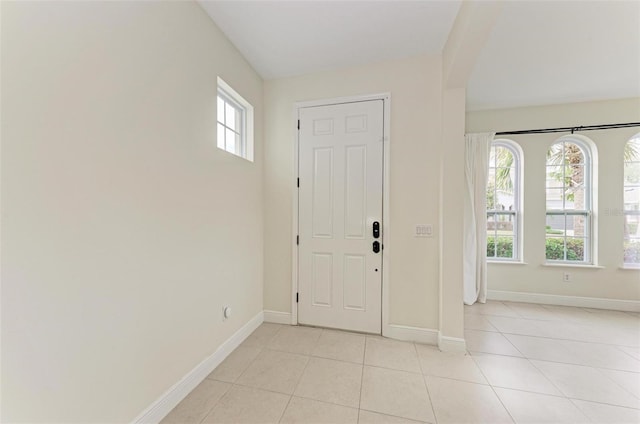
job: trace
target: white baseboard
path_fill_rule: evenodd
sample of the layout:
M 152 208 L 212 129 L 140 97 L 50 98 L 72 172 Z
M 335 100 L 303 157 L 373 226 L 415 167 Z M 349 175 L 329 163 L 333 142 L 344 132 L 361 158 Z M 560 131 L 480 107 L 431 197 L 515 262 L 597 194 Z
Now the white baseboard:
M 446 336 L 442 336 L 441 333 L 438 333 L 438 346 L 441 351 L 447 352 L 462 353 L 466 353 L 466 343 L 464 339 L 460 338 L 450 337 Z
M 210 356 L 205 359 L 174 385 L 136 418 L 134 419 L 133 423 L 138 424 L 154 424 L 158 423 L 181 401 L 217 367 L 224 359 L 248 337 L 264 320 L 263 312 L 260 312 L 229 338 Z
M 633 312 L 640 312 L 640 301 L 585 297 L 533 293 L 493 290 L 488 290 L 487 298 L 491 300 L 522 302 L 542 304 L 594 308 L 595 309 L 603 309 Z
M 264 322 L 289 325 L 291 323 L 291 313 L 287 312 L 281 312 L 277 311 L 265 310 L 264 313 Z
M 389 324 L 386 328 L 383 335 L 390 338 L 405 341 L 416 342 L 426 344 L 437 345 L 438 341 L 438 331 L 436 330 L 424 328 L 399 325 Z

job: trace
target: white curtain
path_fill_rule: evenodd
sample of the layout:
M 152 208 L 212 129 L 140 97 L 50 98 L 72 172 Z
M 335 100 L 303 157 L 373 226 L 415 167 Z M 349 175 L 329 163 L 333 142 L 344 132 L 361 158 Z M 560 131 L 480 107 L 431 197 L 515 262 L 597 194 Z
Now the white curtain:
M 487 286 L 486 247 L 486 190 L 490 149 L 495 133 L 475 133 L 465 135 L 465 183 L 464 204 L 463 277 L 463 299 L 465 304 L 472 305 L 477 301 L 486 304 Z

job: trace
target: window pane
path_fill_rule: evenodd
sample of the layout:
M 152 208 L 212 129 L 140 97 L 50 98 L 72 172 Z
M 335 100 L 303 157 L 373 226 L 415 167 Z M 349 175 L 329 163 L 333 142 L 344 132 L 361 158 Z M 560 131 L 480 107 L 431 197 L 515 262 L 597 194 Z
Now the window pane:
M 585 163 L 585 158 L 581 148 L 577 145 L 573 143 L 569 142 L 565 142 L 564 150 L 564 154 L 565 158 L 564 163 L 570 166 L 573 166 Z
M 507 236 L 500 236 L 497 238 L 496 253 L 496 257 L 501 258 L 514 258 L 513 251 L 513 244 L 514 240 L 513 237 Z
M 493 213 L 491 213 L 487 215 L 487 229 L 488 233 L 493 234 L 497 228 L 496 223 L 496 215 Z
M 497 214 L 495 218 L 495 225 L 498 236 L 505 235 L 513 236 L 514 230 L 514 219 L 513 215 L 509 214 Z
M 580 238 L 568 237 L 566 241 L 566 261 L 578 261 L 583 262 L 586 260 L 585 251 L 585 238 Z
M 237 122 L 237 111 L 231 104 L 227 103 L 226 102 L 225 108 L 226 106 L 226 119 L 225 123 L 227 127 L 232 128 L 230 129 L 238 130 L 238 128 L 236 124 Z
M 580 187 L 584 186 L 586 174 L 585 173 L 585 167 L 582 165 L 572 165 L 566 167 L 565 174 L 565 186 L 572 187 Z
M 640 185 L 640 162 L 626 162 L 624 166 L 624 171 L 625 185 Z
M 546 167 L 546 187 L 563 187 L 563 167 L 561 166 L 552 165 Z
M 558 209 L 563 209 L 563 191 L 562 187 L 557 189 L 546 189 L 546 208 L 551 210 Z
M 624 257 L 624 263 L 627 264 L 640 265 L 640 239 L 634 239 L 630 240 L 624 240 L 624 251 L 623 253 Z
M 563 162 L 563 144 L 562 142 L 551 145 L 547 153 L 547 165 L 561 165 Z
M 496 198 L 495 187 L 493 181 L 490 180 L 490 181 L 487 186 L 486 199 L 487 210 L 495 210 L 496 208 Z
M 225 150 L 226 150 L 231 153 L 237 154 L 235 143 L 235 134 L 232 130 L 228 129 L 226 129 L 226 135 L 225 133 L 226 139 Z
M 547 235 L 545 243 L 546 244 L 545 249 L 546 254 L 545 255 L 547 260 L 557 260 L 561 261 L 565 260 L 564 251 L 564 237 L 551 236 Z
M 510 192 L 512 193 L 515 182 L 515 161 L 511 150 L 505 147 L 497 146 L 496 149 L 496 161 L 495 165 L 496 171 L 495 170 L 496 178 L 496 187 L 500 190 Z
M 565 231 L 565 215 L 549 215 L 549 213 L 546 217 L 546 232 L 547 236 L 558 236 L 564 235 Z
M 585 192 L 584 188 L 569 188 L 564 192 L 565 200 L 565 209 L 572 210 L 586 210 L 586 205 Z
M 217 121 L 223 123 L 225 122 L 224 117 L 224 110 L 225 104 L 224 100 L 220 97 L 218 95 L 217 100 Z
M 640 239 L 640 215 L 632 214 L 624 214 L 624 239 Z
M 496 238 L 492 235 L 487 237 L 487 258 L 493 258 L 496 256 L 495 251 L 496 247 L 495 244 Z
M 628 211 L 636 211 L 640 210 L 640 187 L 626 187 L 624 190 L 624 209 Z
M 497 191 L 496 193 L 497 197 L 497 201 L 496 210 L 512 211 L 515 210 L 515 199 L 513 191 Z
M 567 235 L 574 236 L 581 236 L 583 237 L 588 235 L 588 220 L 586 216 L 582 215 L 568 215 L 566 218 L 566 231 Z
M 225 130 L 224 126 L 222 124 L 218 124 L 217 127 L 217 147 L 222 148 L 220 149 L 225 149 L 225 137 L 224 139 Z

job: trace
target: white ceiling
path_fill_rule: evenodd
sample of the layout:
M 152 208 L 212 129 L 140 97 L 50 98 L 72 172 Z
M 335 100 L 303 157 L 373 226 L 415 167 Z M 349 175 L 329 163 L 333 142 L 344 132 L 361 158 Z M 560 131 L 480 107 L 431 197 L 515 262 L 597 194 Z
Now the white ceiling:
M 262 77 L 268 79 L 297 75 L 411 56 L 422 53 L 437 54 L 441 52 L 460 5 L 460 1 L 242 1 L 221 1 L 199 0 L 204 9 Z
M 479 58 L 468 85 L 467 102 L 469 110 L 536 105 L 640 96 L 640 1 L 534 1 L 507 1 L 487 43 Z M 318 1 L 308 0 L 286 1 L 222 1 L 198 0 L 205 10 L 263 78 L 270 79 L 298 75 L 422 54 L 438 54 L 442 51 L 461 2 L 420 0 L 414 1 Z
M 468 85 L 467 96 L 468 110 L 564 103 L 640 96 L 640 1 L 528 1 L 524 2 L 507 2 L 476 64 Z

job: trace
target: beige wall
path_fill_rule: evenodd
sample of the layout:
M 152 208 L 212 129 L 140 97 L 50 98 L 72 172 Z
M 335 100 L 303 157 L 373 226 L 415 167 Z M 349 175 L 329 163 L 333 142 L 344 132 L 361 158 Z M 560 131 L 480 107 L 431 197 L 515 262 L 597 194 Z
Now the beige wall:
M 195 2 L 2 2 L 2 415 L 1 422 L 129 422 L 217 348 L 239 328 L 262 310 L 262 168 L 262 81 Z M 255 164 L 217 150 L 215 136 L 216 76 L 221 76 L 255 106 L 256 129 Z M 224 303 L 232 306 L 235 314 L 223 324 L 220 314 Z
M 266 310 L 291 312 L 291 279 L 292 238 L 292 208 L 294 172 L 294 102 L 387 92 L 391 93 L 390 190 L 390 248 L 384 252 L 390 256 L 390 278 L 388 282 L 390 297 L 390 323 L 437 329 L 438 325 L 439 200 L 441 119 L 441 58 L 421 56 L 408 59 L 298 77 L 265 82 L 265 177 L 264 184 L 265 206 L 265 283 L 264 302 Z M 435 238 L 414 238 L 415 224 L 434 224 Z
M 622 184 L 623 176 L 622 157 L 624 145 L 629 138 L 640 131 L 640 127 L 624 129 L 584 132 L 580 133 L 593 141 L 597 148 L 597 204 L 595 213 L 598 229 L 596 234 L 598 257 L 597 264 L 603 268 L 552 267 L 544 266 L 545 192 L 544 188 L 546 151 L 551 144 L 565 134 L 545 134 L 504 137 L 515 141 L 522 147 L 524 156 L 524 260 L 527 265 L 505 264 L 488 264 L 488 290 L 496 290 L 630 300 L 640 300 L 640 271 L 622 270 L 623 217 L 619 212 L 623 207 Z M 467 114 L 467 132 L 498 131 L 630 122 L 640 122 L 640 98 L 621 100 L 471 112 Z M 566 283 L 562 282 L 563 271 L 572 273 L 572 282 Z

